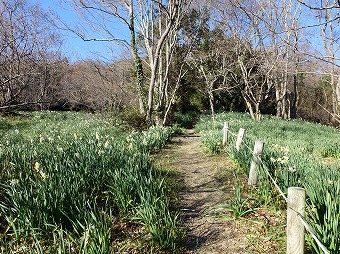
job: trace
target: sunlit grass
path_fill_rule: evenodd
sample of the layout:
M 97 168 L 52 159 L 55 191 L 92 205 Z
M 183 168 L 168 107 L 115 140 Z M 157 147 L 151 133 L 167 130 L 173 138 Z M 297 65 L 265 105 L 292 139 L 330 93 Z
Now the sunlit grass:
M 37 112 L 26 114 L 24 118 L 20 117 L 0 118 L 0 179 L 1 187 L 0 191 L 1 201 L 0 205 L 1 233 L 0 243 L 3 252 L 8 253 L 23 249 L 28 253 L 33 250 L 39 253 L 53 252 L 66 253 L 114 253 L 112 228 L 115 220 L 134 220 L 143 226 L 145 233 L 151 236 L 146 238 L 146 244 L 153 245 L 157 248 L 175 248 L 178 237 L 178 215 L 169 210 L 169 204 L 162 174 L 157 170 L 149 156 L 151 152 L 162 148 L 171 137 L 173 131 L 168 128 L 154 128 L 141 132 L 127 132 L 112 125 L 111 120 L 95 115 L 67 112 Z

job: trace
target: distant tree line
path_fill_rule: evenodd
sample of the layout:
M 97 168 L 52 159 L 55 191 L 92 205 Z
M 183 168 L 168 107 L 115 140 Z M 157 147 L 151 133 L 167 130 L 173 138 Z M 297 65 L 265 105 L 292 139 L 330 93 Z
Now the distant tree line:
M 24 0 L 0 0 L 0 110 L 4 112 L 21 109 L 30 110 L 50 109 L 65 110 L 109 111 L 115 114 L 132 108 L 149 123 L 164 125 L 171 122 L 174 112 L 186 113 L 192 111 L 211 112 L 213 116 L 216 111 L 247 111 L 256 120 L 260 120 L 262 115 L 269 113 L 285 119 L 301 118 L 339 125 L 340 97 L 340 78 L 338 54 L 340 29 L 336 21 L 339 17 L 339 6 L 337 1 L 326 1 L 306 3 L 302 1 L 250 0 L 245 1 L 229 0 L 206 1 L 172 0 L 165 1 L 129 0 L 106 1 L 98 0 L 73 0 L 74 7 L 81 12 L 82 17 L 104 35 L 99 39 L 123 45 L 130 50 L 129 57 L 116 61 L 86 60 L 70 63 L 61 51 L 62 40 L 57 29 L 51 23 L 52 18 L 37 6 L 29 4 Z M 109 24 L 118 21 L 125 25 L 130 35 L 129 39 L 116 37 Z M 84 29 L 62 23 L 64 29 L 68 29 L 86 41 L 99 41 L 98 37 L 92 39 Z M 104 22 L 93 24 L 93 17 Z M 59 22 L 55 18 L 54 25 Z

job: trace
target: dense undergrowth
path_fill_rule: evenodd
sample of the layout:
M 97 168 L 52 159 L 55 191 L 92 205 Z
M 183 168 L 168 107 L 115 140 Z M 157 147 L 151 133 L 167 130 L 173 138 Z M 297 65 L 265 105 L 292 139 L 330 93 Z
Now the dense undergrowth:
M 245 145 L 252 148 L 255 140 L 265 141 L 265 147 L 262 159 L 268 168 L 271 174 L 285 193 L 290 186 L 302 187 L 306 189 L 307 197 L 306 219 L 312 227 L 318 238 L 328 249 L 332 253 L 340 253 L 340 167 L 339 161 L 340 155 L 340 130 L 333 128 L 300 120 L 284 121 L 272 116 L 266 116 L 259 122 L 254 122 L 248 114 L 234 113 L 222 113 L 215 117 L 216 121 L 214 123 L 209 116 L 203 117 L 196 126 L 196 130 L 202 132 L 202 141 L 207 149 L 212 153 L 217 153 L 226 150 L 231 158 L 242 167 L 247 175 L 253 153 Z M 264 205 L 272 202 L 278 195 L 269 181 L 263 170 L 260 170 L 258 188 L 256 196 Z M 237 135 L 239 128 L 246 128 L 245 141 L 238 153 L 234 147 L 236 140 L 235 135 L 229 135 L 229 144 L 227 148 L 222 147 L 222 130 L 224 122 L 228 122 L 230 131 Z M 322 253 L 312 238 L 308 234 L 307 239 L 314 253 Z
M 163 147 L 170 138 L 173 132 L 170 128 L 154 128 L 141 132 L 127 132 L 113 126 L 111 121 L 99 116 L 79 113 L 35 112 L 16 117 L 0 118 L 0 243 L 2 253 L 115 253 L 134 249 L 140 252 L 149 253 L 163 249 L 175 249 L 180 235 L 178 215 L 169 209 L 168 188 L 164 180 L 164 173 L 155 167 L 149 155 L 154 151 Z M 131 234 L 122 235 L 122 226 L 129 223 Z M 130 245 L 126 245 L 126 238 L 129 238 Z

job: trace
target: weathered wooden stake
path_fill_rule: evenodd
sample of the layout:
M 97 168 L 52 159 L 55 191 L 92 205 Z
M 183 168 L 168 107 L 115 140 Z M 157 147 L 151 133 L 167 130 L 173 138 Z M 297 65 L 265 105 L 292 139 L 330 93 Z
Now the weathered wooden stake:
M 243 138 L 245 133 L 245 129 L 244 128 L 240 128 L 238 134 L 236 144 L 236 150 L 239 151 L 240 149 L 240 147 L 242 143 Z
M 286 254 L 304 254 L 304 245 L 305 241 L 304 240 L 305 228 L 300 220 L 299 215 L 300 213 L 303 217 L 305 205 L 305 191 L 303 188 L 295 187 L 288 187 L 287 214 L 287 249 Z
M 223 146 L 226 146 L 228 143 L 228 134 L 229 124 L 226 122 L 224 122 L 223 133 Z
M 264 143 L 261 141 L 255 141 L 252 160 L 250 168 L 248 181 L 248 185 L 255 185 L 257 182 L 258 175 L 258 171 L 260 167 L 261 163 L 258 157 L 262 155 L 264 147 Z

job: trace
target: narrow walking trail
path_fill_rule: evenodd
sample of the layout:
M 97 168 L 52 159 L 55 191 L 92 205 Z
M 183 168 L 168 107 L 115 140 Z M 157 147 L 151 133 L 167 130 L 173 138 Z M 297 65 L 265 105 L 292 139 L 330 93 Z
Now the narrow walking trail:
M 182 187 L 178 194 L 180 202 L 180 208 L 184 218 L 184 225 L 187 229 L 185 238 L 181 253 L 207 253 L 212 254 L 216 253 L 220 254 L 227 253 L 247 253 L 247 239 L 245 229 L 242 225 L 242 221 L 224 219 L 219 212 L 218 207 L 229 202 L 234 195 L 233 184 L 235 179 L 234 175 L 235 166 L 224 156 L 212 156 L 204 152 L 199 137 L 190 132 L 183 136 L 174 138 L 172 145 L 163 151 L 169 159 L 171 165 L 179 175 Z

